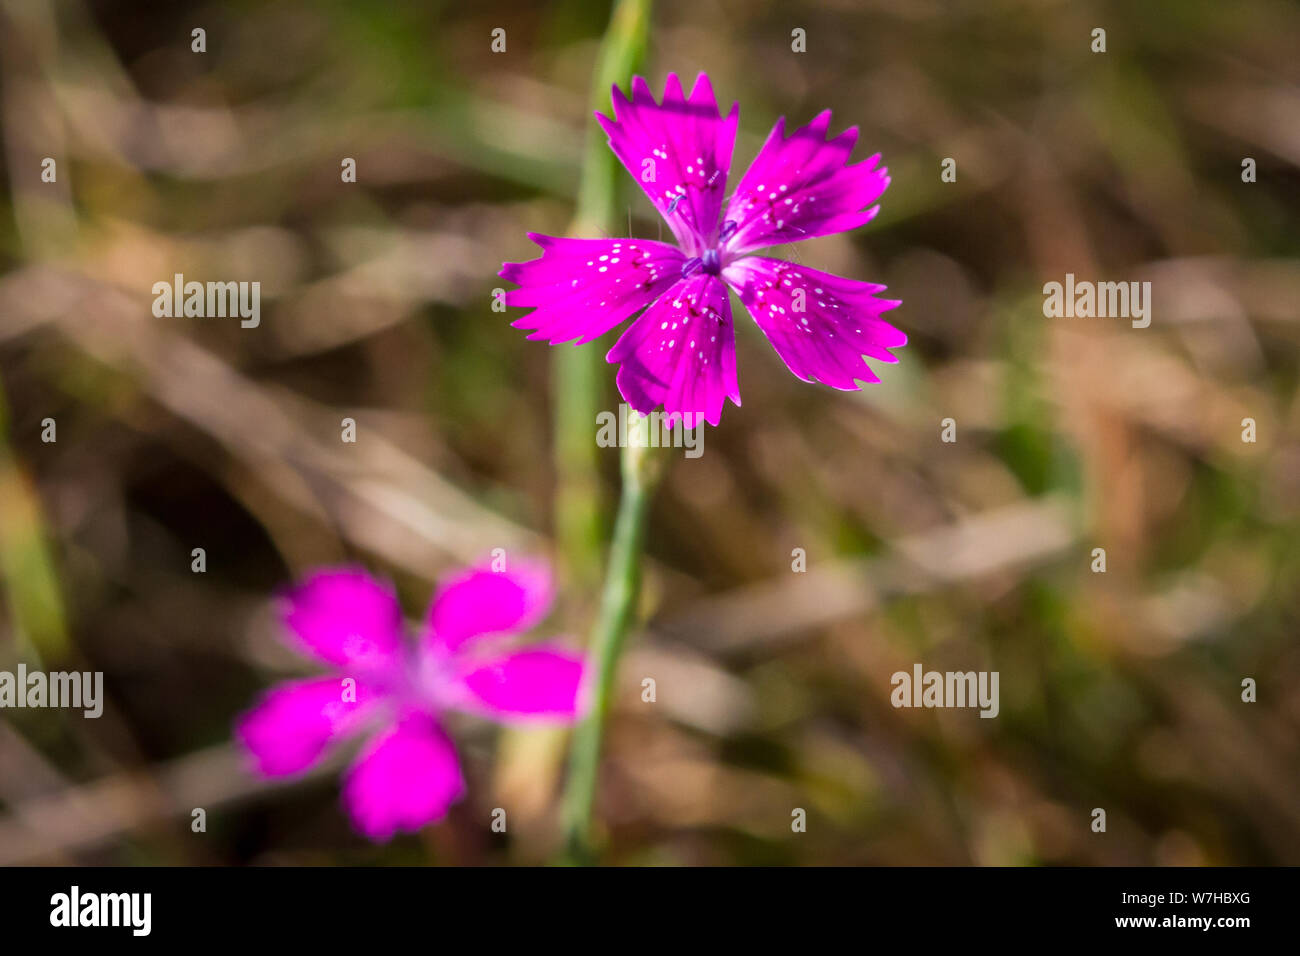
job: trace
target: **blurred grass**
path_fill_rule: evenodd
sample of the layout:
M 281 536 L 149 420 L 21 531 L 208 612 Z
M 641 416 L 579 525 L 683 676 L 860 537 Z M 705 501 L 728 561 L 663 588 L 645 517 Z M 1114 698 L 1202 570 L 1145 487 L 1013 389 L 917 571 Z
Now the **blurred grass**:
M 39 500 L 30 478 L 23 473 L 11 450 L 9 436 L 9 413 L 2 382 L 0 382 L 0 564 L 17 656 L 36 666 L 61 663 L 68 651 L 67 627 L 58 577 Z M 11 654 L 3 653 L 0 658 L 9 661 Z

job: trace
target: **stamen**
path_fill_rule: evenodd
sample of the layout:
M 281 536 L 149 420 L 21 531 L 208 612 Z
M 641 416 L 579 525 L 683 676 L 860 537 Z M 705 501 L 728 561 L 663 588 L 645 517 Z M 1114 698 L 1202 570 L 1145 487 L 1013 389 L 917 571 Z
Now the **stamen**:
M 719 237 L 720 241 L 725 241 L 735 234 L 739 227 L 738 222 L 731 220 L 726 220 L 721 229 Z
M 682 278 L 687 278 L 702 265 L 702 261 L 700 257 L 694 257 L 685 261 L 681 268 L 681 274 Z

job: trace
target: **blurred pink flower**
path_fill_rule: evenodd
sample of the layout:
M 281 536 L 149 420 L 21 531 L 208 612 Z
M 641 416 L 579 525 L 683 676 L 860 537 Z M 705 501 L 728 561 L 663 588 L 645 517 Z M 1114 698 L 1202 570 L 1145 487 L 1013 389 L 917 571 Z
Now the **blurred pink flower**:
M 620 364 L 616 379 L 622 397 L 641 414 L 662 405 L 669 419 L 694 427 L 701 417 L 716 426 L 727 398 L 740 405 L 729 288 L 734 290 L 792 374 L 845 391 L 879 380 L 862 356 L 896 363 L 890 349 L 904 346 L 908 337 L 880 317 L 901 303 L 876 297 L 885 286 L 847 279 L 784 260 L 753 254 L 760 249 L 856 229 L 873 219 L 890 179 L 877 154 L 855 165 L 848 162 L 859 131 L 853 126 L 829 140 L 830 110 L 787 137 L 781 117 L 723 209 L 738 120 L 738 104 L 721 117 L 708 76 L 702 72 L 687 97 L 676 74 L 668 74 L 661 103 L 641 77 L 633 77 L 630 99 L 613 87 L 613 119 L 597 114 L 610 146 L 666 221 L 678 245 L 642 239 L 574 239 L 528 234 L 542 248 L 542 257 L 525 263 L 505 263 L 498 275 L 521 286 L 506 293 L 505 304 L 533 309 L 512 324 L 551 344 L 590 342 L 641 311 L 607 354 L 607 362 Z
M 440 720 L 441 712 L 454 709 L 501 722 L 544 721 L 572 722 L 582 714 L 583 657 L 553 644 L 506 652 L 499 640 L 535 625 L 546 613 L 552 596 L 548 573 L 539 565 L 522 565 L 510 571 L 469 570 L 440 587 L 416 642 L 404 641 L 402 613 L 392 589 L 359 569 L 323 569 L 288 591 L 283 600 L 283 620 L 298 650 L 336 668 L 332 676 L 289 681 L 273 686 L 237 723 L 235 735 L 252 754 L 258 770 L 268 776 L 292 775 L 308 769 L 337 741 L 372 730 L 373 737 L 344 777 L 343 800 L 358 830 L 374 841 L 388 840 L 397 830 L 413 831 L 442 817 L 466 789 L 454 747 Z

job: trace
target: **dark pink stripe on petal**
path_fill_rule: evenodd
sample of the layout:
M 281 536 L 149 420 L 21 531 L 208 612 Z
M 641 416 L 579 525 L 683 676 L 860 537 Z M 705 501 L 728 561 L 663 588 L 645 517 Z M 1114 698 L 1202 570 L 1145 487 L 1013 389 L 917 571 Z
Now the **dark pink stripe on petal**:
M 726 286 L 715 276 L 699 273 L 671 288 L 626 330 L 607 356 L 608 362 L 620 364 L 616 382 L 622 395 L 633 408 L 645 414 L 661 406 L 666 414 L 692 428 L 701 418 L 716 426 L 728 396 L 738 406 L 740 402 L 735 360 L 734 332 Z
M 648 305 L 679 278 L 684 255 L 675 246 L 650 240 L 632 239 L 572 239 L 529 234 L 544 252 L 540 258 L 524 263 L 505 263 L 499 276 L 521 286 L 506 293 L 505 304 L 534 310 L 512 323 L 514 327 L 533 331 L 528 337 L 556 344 L 567 342 L 585 343 L 599 337 Z
M 886 287 L 850 280 L 786 261 L 763 257 L 746 257 L 724 268 L 723 277 L 736 291 L 750 313 L 788 367 L 797 377 L 847 391 L 859 389 L 858 381 L 874 382 L 879 380 L 861 356 L 866 355 L 885 362 L 897 362 L 889 349 L 906 345 L 906 335 L 880 318 L 882 313 L 897 306 L 900 302 L 876 297 Z
M 667 76 L 662 104 L 656 102 L 644 78 L 634 77 L 630 101 L 616 86 L 612 91 L 614 119 L 597 114 L 597 119 L 609 137 L 609 145 L 666 220 L 683 249 L 692 257 L 715 243 L 738 122 L 738 103 L 724 119 L 720 114 L 708 75 L 700 73 L 689 97 L 684 96 L 679 77 L 671 73 Z
M 829 109 L 787 138 L 784 134 L 784 119 L 779 120 L 751 166 L 742 178 L 726 209 L 725 219 L 736 223 L 738 228 L 725 245 L 731 254 L 852 230 L 870 221 L 879 210 L 873 205 L 891 182 L 886 168 L 878 166 L 879 154 L 857 164 L 847 164 L 858 134 L 856 126 L 827 141 L 831 115 Z

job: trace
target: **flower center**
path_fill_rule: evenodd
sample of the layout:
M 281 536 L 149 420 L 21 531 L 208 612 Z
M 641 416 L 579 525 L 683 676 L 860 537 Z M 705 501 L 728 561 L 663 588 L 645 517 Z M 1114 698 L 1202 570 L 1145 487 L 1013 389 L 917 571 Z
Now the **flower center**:
M 726 220 L 721 227 L 717 241 L 718 245 L 703 252 L 701 256 L 692 257 L 683 262 L 681 268 L 681 278 L 688 278 L 698 270 L 702 270 L 706 275 L 719 276 L 723 266 L 722 248 L 726 243 L 737 231 L 738 225 L 735 221 Z

